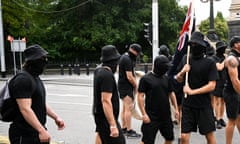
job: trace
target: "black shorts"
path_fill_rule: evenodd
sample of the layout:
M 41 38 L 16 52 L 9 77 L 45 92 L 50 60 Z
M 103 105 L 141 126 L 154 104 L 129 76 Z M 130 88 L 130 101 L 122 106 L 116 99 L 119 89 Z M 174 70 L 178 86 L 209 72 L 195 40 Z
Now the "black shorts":
M 227 118 L 228 117 L 230 119 L 236 119 L 237 117 L 240 113 L 240 102 L 239 100 L 240 96 L 234 92 L 229 92 L 225 90 L 224 89 L 223 95 L 226 107 Z
M 181 132 L 184 133 L 197 132 L 197 128 L 199 128 L 199 130 L 200 134 L 205 135 L 208 133 L 216 130 L 215 125 L 214 117 L 213 113 L 213 109 L 211 107 L 209 108 L 192 108 L 185 106 L 183 106 L 182 109 L 182 128 Z
M 174 139 L 173 125 L 172 121 L 167 122 L 163 123 L 161 123 L 157 121 L 151 121 L 151 123 L 147 124 L 143 123 L 141 127 L 142 135 L 143 133 L 142 142 L 144 142 L 144 144 L 154 144 L 155 138 L 158 131 L 160 131 L 161 135 L 166 139 L 164 140 L 173 141 Z
M 134 99 L 134 89 L 133 88 L 130 88 L 126 89 L 119 89 L 120 98 L 123 99 L 127 96 L 132 97 L 130 98 Z
M 37 132 L 29 132 L 29 130 L 27 129 L 24 130 L 18 126 L 15 126 L 20 124 L 18 123 L 19 124 L 14 123 L 13 122 L 10 126 L 9 131 L 9 139 L 11 144 L 21 144 L 19 143 L 24 144 L 49 144 L 50 142 L 41 143 Z
M 50 144 L 50 142 L 47 142 L 41 143 L 38 136 L 34 137 L 28 136 L 24 136 L 14 137 L 14 138 L 10 136 L 10 139 L 9 137 L 11 144 Z
M 212 93 L 213 96 L 220 97 L 222 98 L 223 96 L 223 88 L 216 88 Z
M 119 132 L 119 137 L 111 137 L 110 134 L 110 128 L 108 122 L 102 118 L 98 117 L 94 117 L 96 126 L 96 132 L 98 132 L 100 137 L 103 144 L 126 144 L 125 138 L 124 136 L 120 125 L 118 121 L 117 123 L 117 125 Z

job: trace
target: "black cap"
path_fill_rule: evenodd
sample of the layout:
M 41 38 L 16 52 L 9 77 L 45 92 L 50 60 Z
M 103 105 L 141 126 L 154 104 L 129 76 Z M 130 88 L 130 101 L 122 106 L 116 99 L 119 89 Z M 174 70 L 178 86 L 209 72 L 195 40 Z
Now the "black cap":
M 195 43 L 200 45 L 206 48 L 207 47 L 206 43 L 204 39 L 204 35 L 200 32 L 194 32 L 191 36 L 190 41 L 189 39 L 188 44 Z
M 40 59 L 42 57 L 47 56 L 48 52 L 46 51 L 40 46 L 36 44 L 34 45 L 32 45 L 28 47 L 24 50 L 25 60 L 26 61 L 30 61 Z
M 107 45 L 103 47 L 101 52 L 101 56 L 100 60 L 103 62 L 113 61 L 114 60 L 118 60 L 120 57 L 121 56 L 115 46 L 111 45 Z
M 233 36 L 230 41 L 230 47 L 232 48 L 235 43 L 240 42 L 240 36 Z
M 142 50 L 142 49 L 141 45 L 140 45 L 136 43 L 132 44 L 131 44 L 129 48 L 131 48 L 137 52 L 139 56 L 140 55 L 143 55 Z
M 223 48 L 226 49 L 227 47 L 226 43 L 222 41 L 218 41 L 216 44 L 216 51 L 218 51 L 218 50 Z

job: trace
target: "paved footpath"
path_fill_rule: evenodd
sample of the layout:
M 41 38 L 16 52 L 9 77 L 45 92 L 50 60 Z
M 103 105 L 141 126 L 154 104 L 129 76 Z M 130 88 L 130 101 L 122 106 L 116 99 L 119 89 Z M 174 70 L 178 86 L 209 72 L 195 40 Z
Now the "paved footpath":
M 51 101 L 55 100 L 54 93 L 51 89 L 57 89 L 60 93 L 64 93 L 64 89 L 68 89 L 66 96 L 70 96 L 72 93 L 72 100 L 74 100 L 72 105 L 63 105 L 64 103 L 60 105 L 56 103 L 51 103 L 55 108 L 53 109 L 58 109 L 58 112 L 62 112 L 64 119 L 68 122 L 66 129 L 62 132 L 57 132 L 54 122 L 49 120 L 47 125 L 48 125 L 49 130 L 53 137 L 53 141 L 52 144 L 94 144 L 94 124 L 91 113 L 91 102 L 92 104 L 91 98 L 89 101 L 89 95 L 93 94 L 87 91 L 92 91 L 92 75 L 89 76 L 83 75 L 78 76 L 76 75 L 69 76 L 69 75 L 60 76 L 62 75 L 43 75 L 42 77 L 49 91 L 51 97 Z M 0 122 L 0 144 L 8 144 L 7 139 L 7 133 L 9 124 L 7 123 Z M 192 133 L 190 144 L 206 144 L 205 137 L 200 135 L 199 133 Z M 225 129 L 221 129 L 214 132 L 217 140 L 217 144 L 225 144 Z M 132 126 L 135 131 L 140 132 L 141 121 L 132 118 Z M 233 144 L 240 144 L 240 135 L 235 128 L 234 135 Z M 178 139 L 179 129 L 177 125 L 175 125 L 174 130 L 176 139 L 174 140 L 173 144 L 178 144 Z M 165 143 L 159 132 L 156 138 L 155 144 L 160 144 Z M 128 144 L 139 144 L 141 139 L 126 139 Z M 0 88 L 6 79 L 0 78 Z M 81 94 L 81 98 L 77 99 L 75 93 Z M 57 97 L 59 102 L 63 97 Z M 78 105 L 77 101 L 80 101 L 82 105 Z M 83 103 L 79 100 L 88 100 Z M 88 96 L 85 97 L 84 94 L 86 92 Z M 72 110 L 70 114 L 68 110 Z

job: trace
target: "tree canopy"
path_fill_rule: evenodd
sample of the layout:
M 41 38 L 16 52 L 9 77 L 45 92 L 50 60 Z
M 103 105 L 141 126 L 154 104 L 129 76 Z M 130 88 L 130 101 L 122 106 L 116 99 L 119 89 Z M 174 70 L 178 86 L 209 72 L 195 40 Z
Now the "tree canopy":
M 4 35 L 6 38 L 9 34 L 16 39 L 26 37 L 27 41 L 27 46 L 36 43 L 48 50 L 51 59 L 57 61 L 88 61 L 99 60 L 101 48 L 107 44 L 112 44 L 116 46 L 121 54 L 125 52 L 127 47 L 132 43 L 138 43 L 142 45 L 145 56 L 152 57 L 152 51 L 151 46 L 144 37 L 144 27 L 143 23 L 151 22 L 152 18 L 152 2 L 144 0 L 2 0 Z M 159 0 L 159 45 L 164 44 L 168 44 L 173 54 L 179 35 L 180 31 L 185 19 L 187 7 L 180 7 L 176 0 Z M 220 14 L 215 21 L 215 25 L 217 32 L 222 38 L 226 38 L 226 26 L 223 19 Z M 203 32 L 208 29 L 208 25 L 207 21 L 201 24 L 200 28 Z M 6 40 L 5 44 L 8 50 L 10 48 L 10 44 Z M 218 29 L 225 30 L 223 31 L 218 31 Z

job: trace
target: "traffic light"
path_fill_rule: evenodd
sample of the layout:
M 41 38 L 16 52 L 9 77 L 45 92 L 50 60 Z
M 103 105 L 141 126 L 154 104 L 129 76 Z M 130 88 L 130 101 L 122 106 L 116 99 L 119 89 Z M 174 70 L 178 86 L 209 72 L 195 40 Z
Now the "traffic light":
M 151 44 L 152 42 L 152 23 L 150 22 L 148 23 L 144 23 L 144 36 Z

